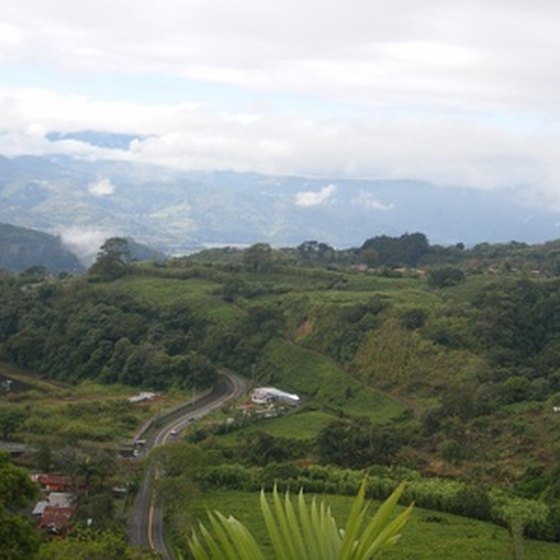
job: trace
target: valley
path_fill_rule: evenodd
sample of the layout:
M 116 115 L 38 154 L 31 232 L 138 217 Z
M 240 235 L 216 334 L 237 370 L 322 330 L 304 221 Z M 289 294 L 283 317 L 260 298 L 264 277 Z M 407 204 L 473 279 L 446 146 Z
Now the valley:
M 111 512 L 109 526 L 124 526 L 126 512 L 142 471 L 137 460 L 117 458 L 119 448 L 149 419 L 210 389 L 224 366 L 244 377 L 249 386 L 272 386 L 301 396 L 302 405 L 261 420 L 244 399 L 191 423 L 175 441 L 149 454 L 146 464 L 164 465 L 165 476 L 155 485 L 156 501 L 163 510 L 167 538 L 178 551 L 186 551 L 186 538 L 198 515 L 214 500 L 229 504 L 229 492 L 239 504 L 249 502 L 260 488 L 299 488 L 328 495 L 352 495 L 367 475 L 369 497 L 383 500 L 399 481 L 406 481 L 405 504 L 414 501 L 417 509 L 401 551 L 414 557 L 424 544 L 415 527 L 433 517 L 442 556 L 450 558 L 461 531 L 480 534 L 480 540 L 470 541 L 473 556 L 484 546 L 505 558 L 512 545 L 506 531 L 514 521 L 523 527 L 525 558 L 549 558 L 557 551 L 559 416 L 554 412 L 560 388 L 554 361 L 558 324 L 553 310 L 558 287 L 556 277 L 531 276 L 520 270 L 468 273 L 458 283 L 436 287 L 430 284 L 430 269 L 403 268 L 388 275 L 386 270 L 298 264 L 273 250 L 265 269 L 257 270 L 245 252 L 202 255 L 152 263 L 129 263 L 116 279 L 103 279 L 90 274 L 51 281 L 22 290 L 18 276 L 5 276 L 0 294 L 2 376 L 14 378 L 14 393 L 2 395 L 0 413 L 14 422 L 2 439 L 37 448 L 17 460 L 31 469 L 50 455 L 50 468 L 73 471 L 80 463 L 109 465 L 89 501 Z M 125 399 L 140 390 L 157 391 L 157 399 L 140 405 L 131 405 Z M 124 503 L 100 497 L 115 485 L 133 489 Z M 66 454 L 75 455 L 77 463 L 57 463 Z

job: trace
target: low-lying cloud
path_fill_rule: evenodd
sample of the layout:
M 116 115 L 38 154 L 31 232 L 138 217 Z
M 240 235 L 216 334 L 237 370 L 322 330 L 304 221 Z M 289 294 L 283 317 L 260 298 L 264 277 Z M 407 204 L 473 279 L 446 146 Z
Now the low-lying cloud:
M 84 265 L 88 266 L 93 263 L 100 248 L 105 240 L 117 234 L 102 229 L 89 228 L 71 227 L 60 232 L 60 236 L 64 245 L 77 256 Z
M 396 206 L 392 203 L 384 203 L 378 200 L 372 195 L 364 191 L 362 191 L 359 196 L 352 200 L 353 204 L 368 208 L 374 210 L 385 211 L 393 210 Z
M 337 186 L 333 184 L 329 184 L 321 189 L 320 191 L 306 191 L 298 192 L 295 196 L 295 205 L 302 207 L 311 207 L 321 205 L 327 202 L 337 191 Z
M 110 179 L 103 179 L 96 182 L 89 184 L 87 188 L 88 192 L 94 196 L 98 197 L 109 196 L 115 193 L 115 186 Z

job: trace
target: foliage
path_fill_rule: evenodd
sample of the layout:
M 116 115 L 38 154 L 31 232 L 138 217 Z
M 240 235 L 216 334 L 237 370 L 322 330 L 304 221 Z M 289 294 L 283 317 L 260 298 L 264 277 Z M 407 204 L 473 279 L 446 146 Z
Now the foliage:
M 323 428 L 319 433 L 316 439 L 316 444 L 319 457 L 322 462 L 335 464 L 344 467 L 354 467 L 359 468 L 374 464 L 388 464 L 401 444 L 390 429 L 376 426 L 367 420 L 335 420 Z
M 246 249 L 243 253 L 243 261 L 246 267 L 254 274 L 266 272 L 270 271 L 272 264 L 272 250 L 269 244 L 263 243 L 257 243 Z
M 173 384 L 185 387 L 204 387 L 210 385 L 216 377 L 216 368 L 197 351 L 203 342 L 205 320 L 183 305 L 160 309 L 140 304 L 121 292 L 103 292 L 81 283 L 67 285 L 46 301 L 14 289 L 11 293 L 0 294 L 0 318 L 5 317 L 6 321 L 0 331 L 0 347 L 6 356 L 21 367 L 35 370 L 47 375 L 71 381 L 96 378 L 107 383 L 121 382 L 131 385 L 146 385 L 160 390 Z
M 435 288 L 442 288 L 455 286 L 461 283 L 465 282 L 465 273 L 460 269 L 449 266 L 432 268 L 428 271 L 427 280 L 428 286 Z
M 39 545 L 39 537 L 28 519 L 21 513 L 22 509 L 28 506 L 32 499 L 36 497 L 38 492 L 37 488 L 31 481 L 25 471 L 9 462 L 7 455 L 0 453 L 0 560 L 25 560 L 32 558 Z
M 411 506 L 392 520 L 396 505 L 404 489 L 400 485 L 371 519 L 367 518 L 367 505 L 365 501 L 365 480 L 361 486 L 344 529 L 339 529 L 330 509 L 322 502 L 318 505 L 315 499 L 310 504 L 306 502 L 301 490 L 295 505 L 287 491 L 283 502 L 275 488 L 271 506 L 262 490 L 260 499 L 261 509 L 276 558 L 288 560 L 352 559 L 357 560 L 379 557 L 379 553 L 396 542 L 412 510 Z M 191 549 L 196 560 L 250 558 L 256 560 L 269 558 L 246 527 L 233 517 L 227 518 L 218 512 L 209 515 L 210 530 L 202 524 L 190 541 Z
M 53 540 L 42 546 L 36 560 L 151 560 L 155 560 L 155 555 L 138 551 L 129 546 L 122 535 L 113 531 L 102 531 L 87 529 L 81 529 L 64 539 Z
M 483 521 L 423 509 L 416 504 L 404 530 L 398 545 L 385 551 L 382 557 L 385 560 L 416 560 L 420 559 L 441 560 L 478 560 L 482 559 L 503 560 L 512 560 L 512 539 L 508 529 Z M 247 526 L 260 544 L 266 543 L 267 537 L 266 526 L 259 509 L 256 505 L 255 492 L 249 492 L 226 490 L 214 490 L 199 497 L 189 508 L 194 508 L 194 513 L 197 518 L 205 520 L 207 511 L 219 510 L 230 513 Z M 524 555 L 525 560 L 558 560 L 558 544 L 525 539 L 523 543 Z M 331 507 L 336 519 L 346 519 L 349 514 L 355 493 L 355 489 L 349 496 L 331 494 L 325 497 Z M 378 504 L 374 502 L 371 507 L 373 512 Z M 270 549 L 269 558 L 274 553 Z
M 361 251 L 372 250 L 376 252 L 377 256 L 376 260 L 379 265 L 392 267 L 399 266 L 417 266 L 420 262 L 423 256 L 427 254 L 429 250 L 429 244 L 425 235 L 421 233 L 406 233 L 398 238 L 383 235 L 366 240 L 361 247 Z
M 89 268 L 89 274 L 98 277 L 103 280 L 108 281 L 117 279 L 127 273 L 128 269 L 127 263 L 129 262 L 131 255 L 128 242 L 125 238 L 119 237 L 112 237 L 104 242 L 99 251 L 95 263 Z

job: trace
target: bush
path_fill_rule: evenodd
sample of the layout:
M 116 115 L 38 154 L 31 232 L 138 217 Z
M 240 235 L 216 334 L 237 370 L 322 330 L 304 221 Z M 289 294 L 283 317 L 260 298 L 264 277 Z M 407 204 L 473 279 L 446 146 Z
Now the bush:
M 428 286 L 434 288 L 440 288 L 451 287 L 463 283 L 465 280 L 465 275 L 461 269 L 449 266 L 445 266 L 443 267 L 433 268 L 428 271 L 427 280 Z

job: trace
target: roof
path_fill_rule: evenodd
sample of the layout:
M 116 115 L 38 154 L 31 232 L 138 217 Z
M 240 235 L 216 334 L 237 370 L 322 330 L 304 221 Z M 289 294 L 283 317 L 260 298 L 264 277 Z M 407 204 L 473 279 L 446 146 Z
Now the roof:
M 32 515 L 37 515 L 42 516 L 46 507 L 49 505 L 48 501 L 44 500 L 40 500 L 42 501 L 37 502 L 32 511 Z
M 257 399 L 268 398 L 282 399 L 284 400 L 297 401 L 301 400 L 297 394 L 292 394 L 285 392 L 273 387 L 260 387 L 255 389 L 252 393 L 252 397 Z
M 147 400 L 152 400 L 157 396 L 156 393 L 152 392 L 142 392 L 138 394 L 128 398 L 127 400 L 132 403 L 136 403 L 141 402 Z
M 69 488 L 72 487 L 72 481 L 71 477 L 63 475 L 47 474 L 38 474 L 32 478 L 42 486 L 45 487 L 65 487 Z
M 64 492 L 51 492 L 48 497 L 49 506 L 58 507 L 72 507 L 74 500 L 74 496 L 72 493 Z
M 74 509 L 70 507 L 59 507 L 47 506 L 44 511 L 39 524 L 39 528 L 48 529 L 54 531 L 59 531 L 68 528 Z

